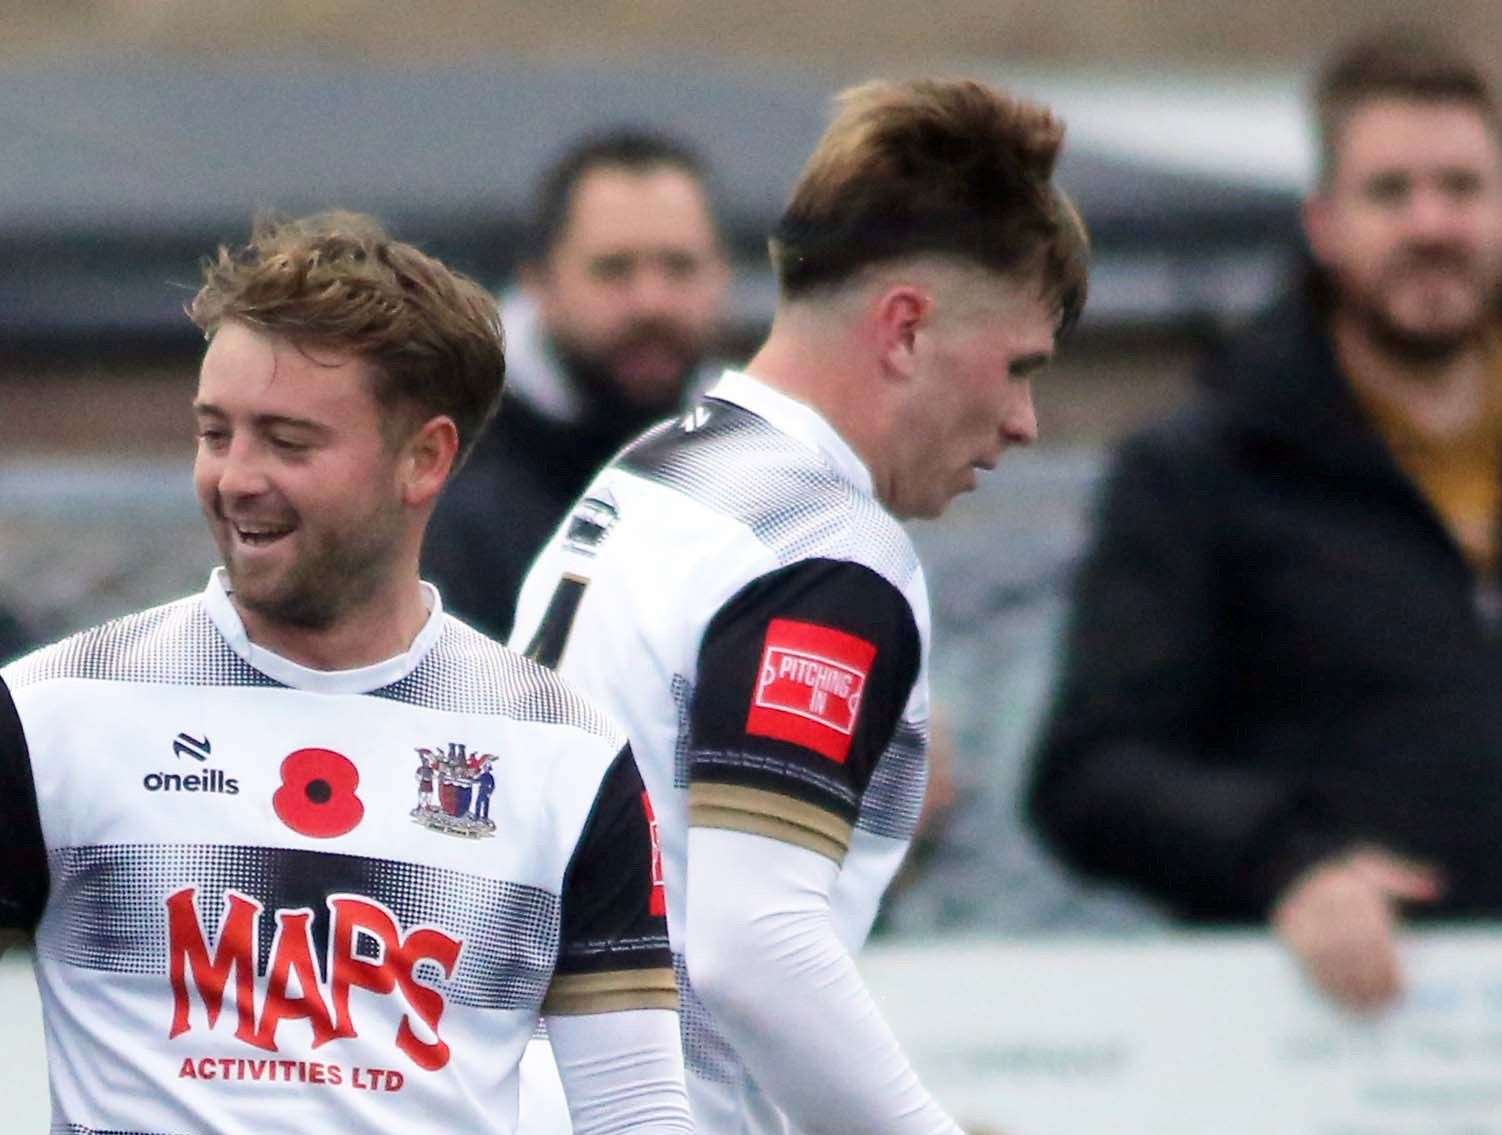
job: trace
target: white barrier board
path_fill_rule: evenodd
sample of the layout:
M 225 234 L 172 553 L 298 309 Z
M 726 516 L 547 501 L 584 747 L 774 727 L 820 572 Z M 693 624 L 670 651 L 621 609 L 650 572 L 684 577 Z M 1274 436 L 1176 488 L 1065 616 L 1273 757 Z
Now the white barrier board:
M 1373 1020 L 1350 1019 L 1307 992 L 1291 963 L 1269 940 L 1251 935 L 1175 937 L 1096 943 L 1049 941 L 872 949 L 861 961 L 869 982 L 930 1087 L 966 1124 L 1024 1135 L 1502 1135 L 1502 932 L 1460 931 L 1410 934 L 1404 950 L 1411 991 L 1400 1009 Z M 8 1133 L 46 1132 L 49 1121 L 37 1002 L 27 958 L 13 953 L 0 962 L 0 1079 Z
M 965 1123 L 1034 1135 L 1502 1135 L 1502 934 L 1462 930 L 1409 935 L 1403 950 L 1410 990 L 1401 1007 L 1377 1019 L 1359 1020 L 1330 1008 L 1303 985 L 1292 962 L 1270 939 L 1247 934 L 1143 939 L 1141 943 L 1030 943 L 871 951 L 861 967 L 932 1091 Z

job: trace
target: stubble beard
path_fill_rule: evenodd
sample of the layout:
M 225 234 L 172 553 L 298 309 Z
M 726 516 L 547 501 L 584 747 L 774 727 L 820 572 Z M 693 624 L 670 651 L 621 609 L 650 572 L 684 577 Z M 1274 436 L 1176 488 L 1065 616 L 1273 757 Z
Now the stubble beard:
M 651 422 L 676 413 L 682 404 L 687 386 L 704 357 L 706 346 L 673 320 L 637 320 L 606 344 L 586 346 L 566 334 L 551 333 L 552 347 L 569 375 L 590 392 L 597 404 L 598 414 L 607 419 L 627 419 Z M 678 357 L 679 367 L 676 377 L 649 390 L 631 389 L 620 373 L 620 359 L 636 346 L 644 343 L 665 346 Z
M 1489 290 L 1481 281 L 1473 258 L 1458 252 L 1435 252 L 1445 267 L 1451 268 L 1468 281 L 1477 295 L 1474 316 L 1466 322 L 1432 330 L 1405 326 L 1393 312 L 1387 297 L 1396 284 L 1390 279 L 1405 267 L 1401 263 L 1393 266 L 1375 288 L 1368 291 L 1355 287 L 1342 287 L 1341 305 L 1377 350 L 1398 363 L 1421 366 L 1439 366 L 1449 362 L 1478 343 L 1498 305 L 1499 282 L 1495 280 Z
M 326 532 L 314 540 L 285 571 L 272 580 L 260 580 L 237 567 L 231 535 L 220 533 L 221 552 L 236 604 L 269 625 L 314 631 L 326 630 L 336 624 L 346 612 L 356 608 L 376 594 L 389 579 L 397 556 L 398 540 L 394 518 L 379 511 L 354 529 L 355 534 Z M 301 526 L 288 539 L 305 536 L 308 530 Z

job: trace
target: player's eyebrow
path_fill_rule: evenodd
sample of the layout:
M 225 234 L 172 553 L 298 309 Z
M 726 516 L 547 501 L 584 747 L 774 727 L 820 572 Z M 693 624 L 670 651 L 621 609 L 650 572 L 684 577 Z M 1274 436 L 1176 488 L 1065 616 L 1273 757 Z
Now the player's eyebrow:
M 288 428 L 306 431 L 321 437 L 326 437 L 332 433 L 331 428 L 320 422 L 288 415 L 270 414 L 258 414 L 251 419 L 257 429 Z M 220 407 L 212 403 L 200 401 L 194 401 L 193 408 L 195 415 L 201 418 L 206 417 L 225 419 L 229 417 L 228 413 Z
M 1010 376 L 1017 378 L 1026 377 L 1046 366 L 1052 359 L 1052 353 L 1045 351 L 1019 357 L 1010 363 L 1009 372 Z

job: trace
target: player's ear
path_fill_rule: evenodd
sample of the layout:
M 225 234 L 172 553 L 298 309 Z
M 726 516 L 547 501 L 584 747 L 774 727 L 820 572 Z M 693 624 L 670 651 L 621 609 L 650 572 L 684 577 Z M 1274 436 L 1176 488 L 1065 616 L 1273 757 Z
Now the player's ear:
M 409 505 L 423 505 L 437 497 L 454 466 L 459 448 L 459 437 L 456 423 L 447 415 L 436 415 L 419 426 L 403 446 L 398 469 L 404 502 Z
M 905 379 L 915 372 L 920 331 L 924 329 L 929 321 L 933 305 L 931 298 L 921 289 L 911 284 L 897 284 L 882 290 L 876 297 L 869 314 L 880 356 L 888 372 Z

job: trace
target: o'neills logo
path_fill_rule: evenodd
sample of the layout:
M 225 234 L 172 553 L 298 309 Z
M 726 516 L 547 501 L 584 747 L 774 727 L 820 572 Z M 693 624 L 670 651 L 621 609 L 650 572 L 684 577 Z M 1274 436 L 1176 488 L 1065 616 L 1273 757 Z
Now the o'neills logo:
M 805 746 L 833 760 L 845 760 L 858 719 L 864 687 L 877 649 L 872 643 L 836 628 L 790 619 L 772 619 L 768 625 L 757 681 L 747 719 L 747 731 Z
M 240 790 L 239 781 L 219 769 L 210 768 L 198 773 L 181 774 L 173 772 L 151 772 L 143 777 L 142 784 L 149 792 L 199 792 L 237 795 Z
M 274 943 L 264 979 L 258 979 L 258 930 L 264 907 L 255 899 L 227 890 L 222 924 L 212 950 L 202 928 L 195 900 L 197 888 L 188 887 L 167 897 L 170 979 L 175 1003 L 169 1037 L 176 1038 L 193 1029 L 190 990 L 196 991 L 208 1028 L 215 1028 L 229 990 L 237 1016 L 235 1036 L 249 1045 L 275 1053 L 279 1028 L 287 1021 L 306 1021 L 312 1030 L 314 1047 L 358 1035 L 350 1010 L 351 990 L 399 996 L 409 1011 L 400 1018 L 395 1045 L 420 1067 L 431 1072 L 447 1065 L 450 1048 L 437 1034 L 445 1004 L 441 993 L 416 979 L 417 964 L 430 961 L 447 977 L 452 976 L 463 945 L 459 940 L 432 928 L 418 928 L 404 935 L 394 916 L 384 906 L 360 896 L 336 895 L 327 899 L 331 919 L 325 982 L 319 976 L 311 930 L 312 909 L 277 910 Z M 379 944 L 378 961 L 356 954 L 362 936 Z

